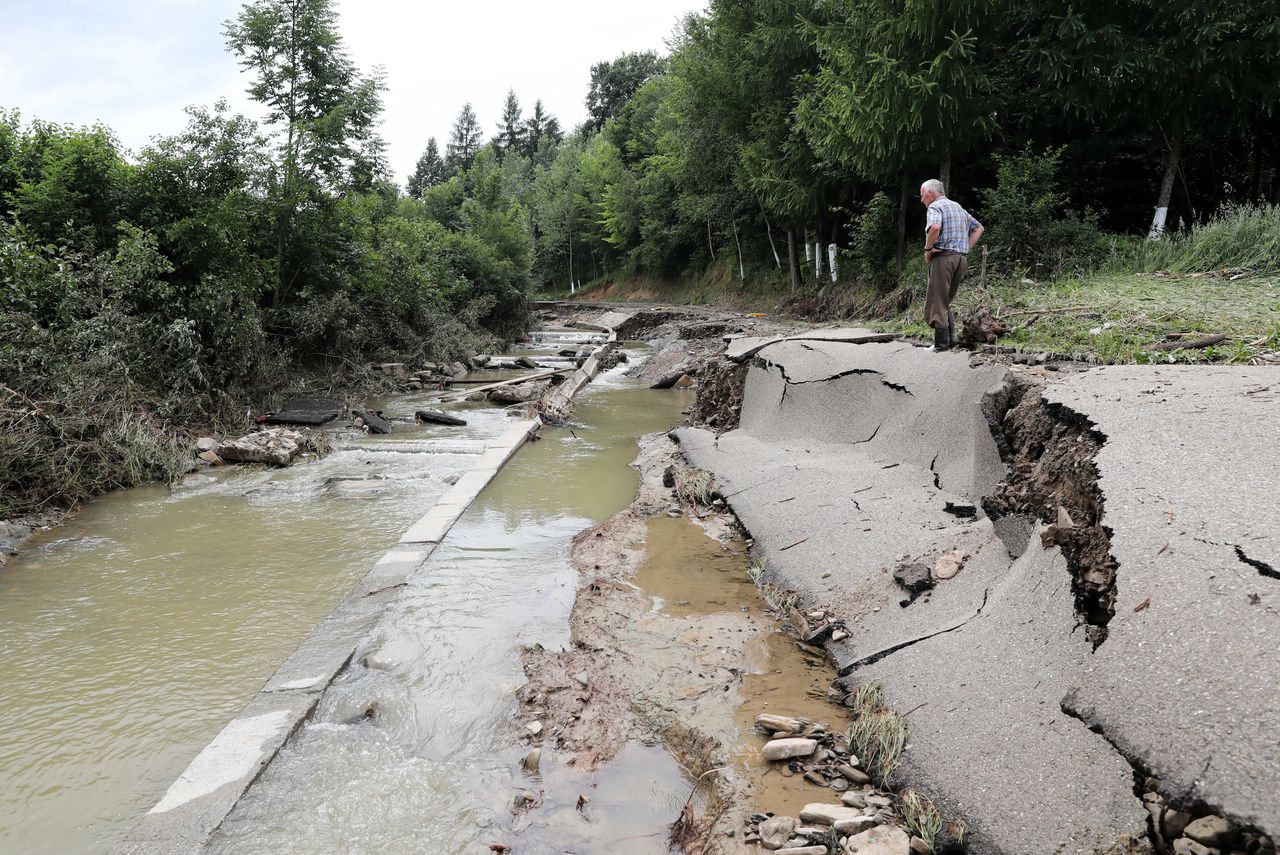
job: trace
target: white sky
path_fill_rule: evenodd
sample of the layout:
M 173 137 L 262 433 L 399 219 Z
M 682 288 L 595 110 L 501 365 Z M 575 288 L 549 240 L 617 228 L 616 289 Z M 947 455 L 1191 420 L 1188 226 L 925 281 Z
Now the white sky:
M 432 135 L 444 146 L 453 120 L 464 101 L 471 101 L 488 136 L 494 133 L 507 90 L 514 88 L 527 114 L 538 97 L 567 131 L 584 120 L 590 65 L 628 51 L 665 50 L 667 41 L 683 14 L 704 9 L 707 0 L 645 0 L 641 2 L 478 0 L 470 2 L 409 2 L 405 0 L 337 0 L 341 29 L 350 56 L 363 71 L 383 65 L 387 84 L 382 132 L 396 179 L 403 182 Z M 226 52 L 222 24 L 242 8 L 237 0 L 0 0 L 0 108 L 18 108 L 24 117 L 81 125 L 100 121 L 112 128 L 127 148 L 137 152 L 154 136 L 176 133 L 185 125 L 184 107 L 227 97 L 236 108 L 254 116 L 236 60 Z

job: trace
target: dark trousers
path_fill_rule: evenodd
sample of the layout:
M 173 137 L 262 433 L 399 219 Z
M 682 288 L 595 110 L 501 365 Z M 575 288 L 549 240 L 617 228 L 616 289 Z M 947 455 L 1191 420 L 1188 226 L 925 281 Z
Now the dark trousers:
M 927 323 L 935 329 L 947 329 L 950 318 L 950 305 L 964 276 L 967 256 L 959 253 L 943 251 L 935 255 L 929 264 L 928 286 L 925 309 Z

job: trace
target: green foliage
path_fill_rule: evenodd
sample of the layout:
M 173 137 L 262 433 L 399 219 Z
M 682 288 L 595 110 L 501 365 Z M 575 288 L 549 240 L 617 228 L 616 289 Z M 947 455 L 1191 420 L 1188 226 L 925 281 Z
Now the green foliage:
M 1238 272 L 1272 273 L 1280 272 L 1280 205 L 1248 205 L 1228 204 L 1206 223 L 1179 235 L 1168 235 L 1158 241 L 1130 241 L 1120 255 L 1117 267 L 1124 270 L 1149 272 L 1164 271 L 1181 274 L 1232 269 Z
M 897 206 L 884 192 L 876 192 L 851 224 L 846 263 L 851 264 L 856 278 L 881 290 L 890 287 L 897 280 L 897 272 L 894 265 Z
M 626 53 L 610 61 L 601 62 L 592 66 L 590 73 L 590 87 L 586 99 L 588 118 L 583 127 L 585 134 L 595 133 L 602 129 L 608 121 L 619 113 L 639 88 L 648 80 L 662 72 L 664 62 L 652 51 L 638 53 Z
M 1063 150 L 1057 148 L 1038 156 L 1029 150 L 1008 156 L 996 155 L 997 171 L 996 185 L 982 192 L 981 218 L 991 236 L 993 266 L 999 269 L 1041 279 L 1087 269 L 1097 264 L 1108 250 L 1108 243 L 1096 228 L 1096 218 L 1069 211 L 1067 195 L 1059 190 L 1058 169 Z
M 439 152 L 437 141 L 433 136 L 429 140 L 426 148 L 416 164 L 414 173 L 409 177 L 407 184 L 408 195 L 420 199 L 424 197 L 427 190 L 448 179 L 450 172 Z
M 463 105 L 452 127 L 450 138 L 447 144 L 445 162 L 448 168 L 454 171 L 464 171 L 471 168 L 476 156 L 484 142 L 483 135 L 479 122 L 471 104 L 468 102 Z

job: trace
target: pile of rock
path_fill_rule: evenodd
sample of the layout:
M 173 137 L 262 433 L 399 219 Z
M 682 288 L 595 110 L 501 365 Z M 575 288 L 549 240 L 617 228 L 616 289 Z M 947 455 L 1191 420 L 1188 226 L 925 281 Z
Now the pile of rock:
M 1276 855 L 1277 849 L 1275 842 L 1260 833 L 1237 828 L 1225 818 L 1211 814 L 1198 816 L 1194 813 L 1169 807 L 1159 793 L 1160 781 L 1149 776 L 1145 782 L 1144 804 L 1152 819 L 1151 825 L 1154 841 L 1161 851 L 1170 852 L 1174 855 Z
M 457 361 L 446 363 L 425 362 L 416 370 L 411 370 L 406 363 L 374 363 L 366 366 L 371 372 L 391 379 L 397 387 L 407 391 L 417 391 L 440 383 L 443 379 L 462 377 L 467 374 L 470 366 L 480 367 L 487 361 L 487 357 L 475 357 L 467 362 Z
M 832 734 L 825 725 L 798 718 L 765 714 L 756 717 L 756 726 L 771 737 L 762 750 L 762 757 L 769 762 L 782 763 L 781 775 L 802 775 L 806 781 L 839 794 L 840 803 L 817 802 L 806 805 L 797 818 L 760 813 L 751 815 L 744 840 L 783 855 L 904 855 L 932 852 L 929 844 L 908 834 L 894 808 L 894 797 L 871 786 L 871 779 L 852 752 L 844 734 Z
M 198 458 L 212 465 L 219 465 L 224 462 L 257 463 L 278 466 L 286 466 L 302 453 L 313 448 L 311 441 L 305 434 L 285 428 L 272 428 L 251 433 L 236 439 L 223 440 L 213 448 L 206 448 L 198 453 Z M 197 445 L 197 449 L 210 444 L 203 438 Z

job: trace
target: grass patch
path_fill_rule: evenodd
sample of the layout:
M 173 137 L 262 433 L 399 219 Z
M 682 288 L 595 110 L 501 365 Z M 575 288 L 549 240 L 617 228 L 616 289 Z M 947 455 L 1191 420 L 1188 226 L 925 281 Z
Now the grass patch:
M 904 717 L 882 705 L 883 694 L 879 684 L 869 683 L 858 687 L 849 699 L 853 712 L 853 720 L 847 732 L 847 737 L 853 753 L 859 758 L 862 766 L 881 787 L 888 788 L 892 774 L 906 746 L 909 733 Z
M 991 310 L 1011 328 L 998 343 L 1026 351 L 1092 355 L 1106 363 L 1252 362 L 1264 353 L 1280 349 L 1280 276 L 1247 275 L 1233 280 L 1235 274 L 1207 276 L 1142 273 L 1113 273 L 1049 283 L 989 282 L 984 288 L 973 278 L 962 285 L 953 307 L 958 319 L 982 306 Z M 927 338 L 932 332 L 923 322 L 923 290 L 921 286 L 907 309 L 888 319 L 870 322 L 872 326 Z M 1148 347 L 1176 334 L 1191 338 L 1211 334 L 1225 334 L 1228 341 L 1207 348 L 1154 351 Z
M 712 475 L 708 471 L 684 465 L 677 464 L 673 468 L 674 489 L 680 500 L 692 506 L 707 506 L 711 504 L 714 485 Z

